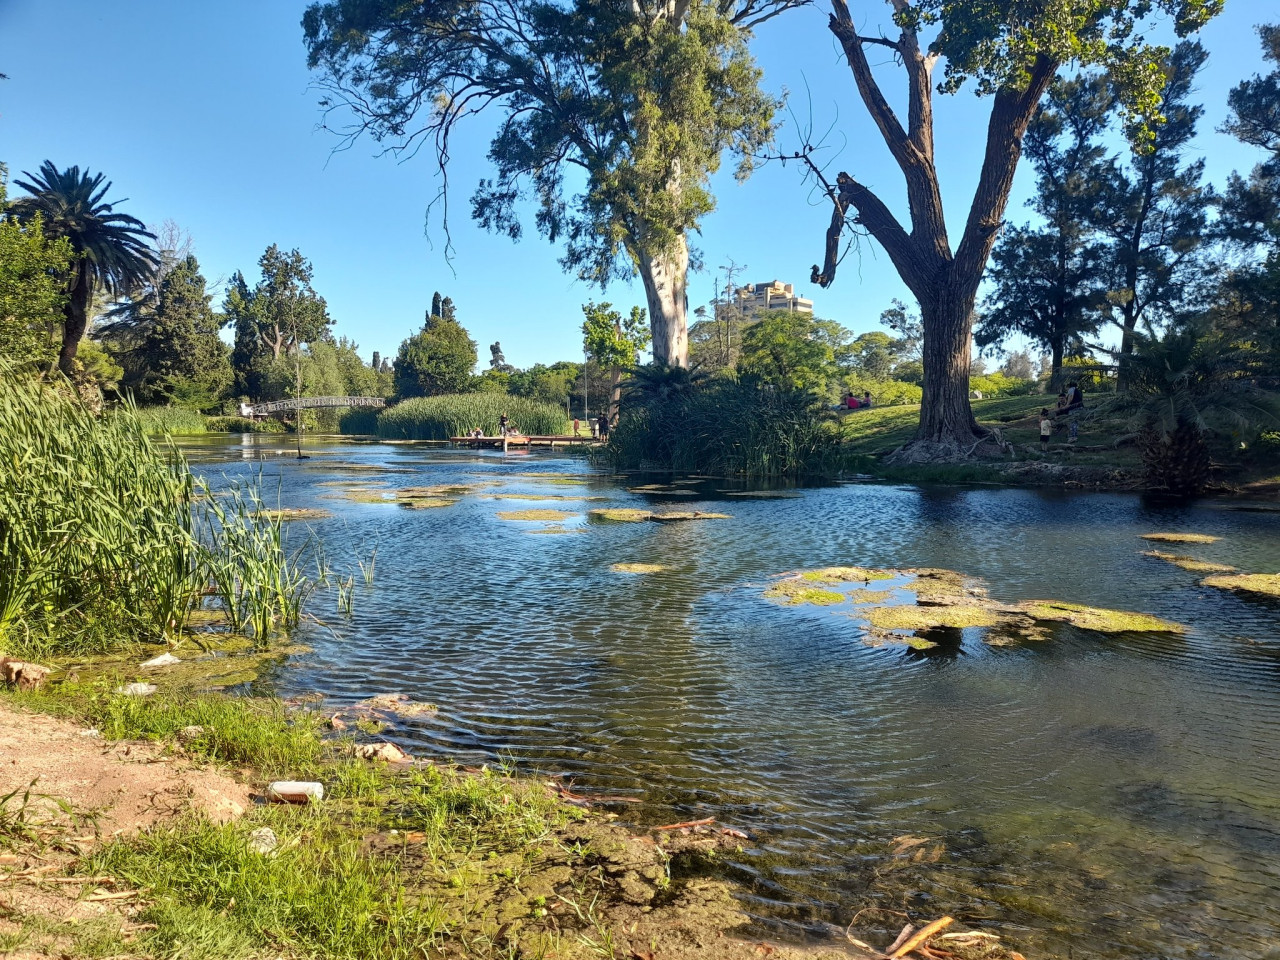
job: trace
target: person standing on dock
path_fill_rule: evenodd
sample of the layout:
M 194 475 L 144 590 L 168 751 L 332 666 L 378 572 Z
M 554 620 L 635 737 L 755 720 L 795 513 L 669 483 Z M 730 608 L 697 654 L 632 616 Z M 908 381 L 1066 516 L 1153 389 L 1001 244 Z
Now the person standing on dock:
M 507 435 L 508 431 L 509 418 L 505 412 L 501 414 L 499 421 L 499 436 L 504 437 Z
M 601 414 L 598 421 L 598 431 L 599 439 L 603 442 L 607 442 L 610 426 L 609 419 L 607 414 Z
M 573 420 L 573 433 L 575 437 L 580 436 L 580 419 L 576 417 Z

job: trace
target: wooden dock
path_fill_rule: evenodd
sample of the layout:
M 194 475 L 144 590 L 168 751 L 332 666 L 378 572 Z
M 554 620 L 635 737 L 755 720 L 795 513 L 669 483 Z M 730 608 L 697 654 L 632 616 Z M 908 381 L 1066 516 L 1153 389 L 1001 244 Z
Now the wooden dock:
M 597 445 L 599 440 L 589 435 L 584 436 L 564 435 L 536 435 L 530 436 L 513 434 L 508 436 L 460 437 L 451 437 L 449 441 L 451 445 L 469 447 L 474 449 L 489 448 L 505 450 L 512 448 L 531 448 L 537 446 L 546 446 L 553 450 L 559 445 L 566 446 L 586 444 Z

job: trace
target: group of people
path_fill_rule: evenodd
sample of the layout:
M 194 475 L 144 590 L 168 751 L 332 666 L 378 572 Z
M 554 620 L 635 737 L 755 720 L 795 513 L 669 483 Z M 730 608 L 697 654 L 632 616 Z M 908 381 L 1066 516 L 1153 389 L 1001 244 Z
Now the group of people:
M 598 418 L 589 418 L 589 422 L 592 438 L 607 441 L 611 425 L 608 415 L 602 413 Z M 574 437 L 581 436 L 581 420 L 575 416 L 573 423 Z
M 1069 417 L 1069 443 L 1075 443 L 1078 437 L 1078 412 L 1084 408 L 1083 394 L 1077 382 L 1071 381 L 1059 393 L 1056 405 L 1051 415 L 1049 408 L 1042 408 L 1040 416 L 1040 440 L 1042 452 L 1047 452 L 1055 421 L 1059 418 L 1065 416 Z
M 851 410 L 858 409 L 867 409 L 872 407 L 872 397 L 869 391 L 865 391 L 861 398 L 851 391 L 846 393 L 841 402 L 840 408 Z

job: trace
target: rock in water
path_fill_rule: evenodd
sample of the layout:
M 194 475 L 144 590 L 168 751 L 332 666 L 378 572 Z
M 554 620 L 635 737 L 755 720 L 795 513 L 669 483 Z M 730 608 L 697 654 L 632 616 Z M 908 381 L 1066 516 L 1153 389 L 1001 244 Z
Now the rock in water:
M 303 805 L 320 801 L 324 795 L 324 786 L 317 782 L 289 781 L 277 781 L 268 785 L 266 793 L 269 800 L 276 802 Z
M 141 668 L 151 668 L 175 665 L 182 662 L 179 658 L 169 653 L 165 653 L 149 660 L 141 664 Z

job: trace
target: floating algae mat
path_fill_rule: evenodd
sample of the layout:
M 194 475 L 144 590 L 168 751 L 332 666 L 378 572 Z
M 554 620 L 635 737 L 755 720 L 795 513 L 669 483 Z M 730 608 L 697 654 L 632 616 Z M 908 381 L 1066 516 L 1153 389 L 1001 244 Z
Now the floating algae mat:
M 259 517 L 270 520 L 287 521 L 314 520 L 330 518 L 334 515 L 330 511 L 318 508 L 282 508 L 280 509 L 266 509 L 258 512 Z
M 636 562 L 633 563 L 623 562 L 611 564 L 610 569 L 615 572 L 638 574 L 648 574 L 657 573 L 665 571 L 668 568 L 659 564 Z
M 1276 598 L 1280 598 L 1280 574 L 1236 574 L 1232 575 L 1218 575 L 1205 578 L 1201 583 L 1212 587 Z
M 492 493 L 486 495 L 485 499 L 502 500 L 515 500 L 536 502 L 541 501 L 566 501 L 571 502 L 594 501 L 603 501 L 609 498 L 598 496 L 555 494 Z
M 1153 533 L 1140 535 L 1142 539 L 1158 542 L 1171 543 L 1183 543 L 1206 544 L 1213 543 L 1221 539 L 1216 536 L 1192 533 Z
M 1187 571 L 1203 573 L 1232 573 L 1237 570 L 1233 566 L 1198 560 L 1192 557 L 1168 553 L 1156 550 L 1142 551 L 1142 555 L 1163 560 Z
M 673 522 L 708 519 L 731 519 L 730 515 L 719 513 L 692 511 L 666 511 L 658 513 L 646 510 L 630 508 L 617 508 L 611 509 L 599 508 L 588 511 L 591 520 L 610 522 Z
M 1097 633 L 1149 632 L 1183 633 L 1184 627 L 1147 614 L 1105 609 L 1052 600 L 1036 600 L 1005 604 L 991 599 L 981 581 L 955 571 L 937 568 L 879 569 L 853 566 L 794 571 L 781 575 L 763 591 L 763 597 L 786 606 L 846 607 L 838 612 L 862 624 L 869 645 L 904 644 L 919 650 L 930 649 L 959 630 L 982 629 L 985 642 L 996 646 L 1048 637 L 1047 624 L 1059 622 Z
M 573 512 L 550 509 L 529 509 L 517 511 L 500 511 L 496 515 L 499 519 L 515 521 L 562 521 L 578 516 Z

